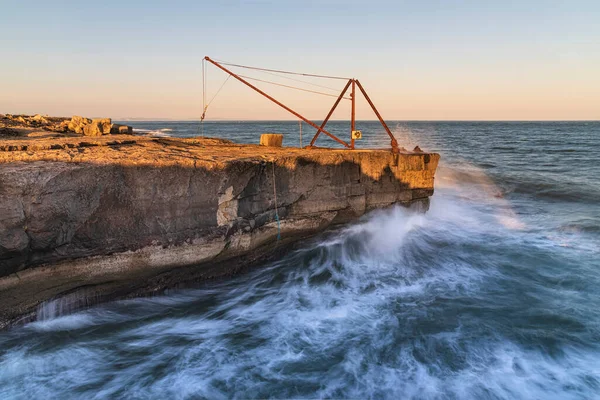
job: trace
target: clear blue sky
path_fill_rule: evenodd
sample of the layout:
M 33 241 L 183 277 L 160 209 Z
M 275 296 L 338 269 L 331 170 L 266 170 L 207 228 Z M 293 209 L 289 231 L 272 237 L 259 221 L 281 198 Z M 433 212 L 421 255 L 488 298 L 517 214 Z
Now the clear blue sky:
M 197 118 L 201 112 L 201 60 L 204 55 L 244 64 L 355 77 L 360 79 L 387 119 L 600 119 L 600 1 L 280 1 L 274 2 L 169 1 L 0 1 L 0 67 L 0 112 L 150 118 Z M 290 116 L 232 80 L 209 109 L 208 118 L 255 119 L 284 119 Z M 267 89 L 312 118 L 322 118 L 334 99 L 288 91 L 263 85 Z M 209 97 L 226 76 L 209 70 Z M 358 118 L 373 118 L 366 108 L 361 105 Z M 344 108 L 336 118 L 346 118 Z

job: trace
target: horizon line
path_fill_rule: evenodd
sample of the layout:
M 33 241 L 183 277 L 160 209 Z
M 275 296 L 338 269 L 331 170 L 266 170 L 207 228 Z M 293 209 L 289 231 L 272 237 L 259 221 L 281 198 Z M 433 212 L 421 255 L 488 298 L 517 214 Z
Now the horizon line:
M 600 122 L 600 119 L 501 119 L 415 119 L 390 119 L 385 122 Z M 129 118 L 117 117 L 119 118 L 111 118 L 116 121 L 143 122 L 196 122 L 201 123 L 200 119 L 154 118 Z M 218 120 L 203 121 L 209 123 L 234 122 L 297 122 L 297 120 L 291 119 L 218 119 Z M 356 122 L 380 122 L 376 119 L 357 119 Z M 350 122 L 350 119 L 331 119 L 327 122 Z M 317 119 L 313 121 L 322 122 L 322 120 Z

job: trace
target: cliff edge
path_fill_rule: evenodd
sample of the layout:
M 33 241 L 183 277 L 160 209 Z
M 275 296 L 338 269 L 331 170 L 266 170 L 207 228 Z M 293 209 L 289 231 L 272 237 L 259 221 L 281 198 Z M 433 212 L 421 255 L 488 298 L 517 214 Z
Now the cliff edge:
M 348 150 L 280 148 L 236 144 L 224 140 L 204 138 L 185 139 L 148 137 L 120 134 L 92 137 L 17 138 L 0 140 L 0 300 L 0 327 L 34 316 L 39 304 L 49 299 L 76 293 L 101 301 L 154 292 L 184 281 L 230 274 L 288 244 L 338 223 L 350 221 L 370 210 L 398 203 L 427 205 L 432 191 L 439 154 L 421 152 L 393 154 L 387 150 Z

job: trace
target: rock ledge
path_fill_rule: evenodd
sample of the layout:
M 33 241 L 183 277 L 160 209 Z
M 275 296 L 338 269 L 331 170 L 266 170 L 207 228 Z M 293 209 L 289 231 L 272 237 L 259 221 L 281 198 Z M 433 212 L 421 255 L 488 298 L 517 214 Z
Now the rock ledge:
M 230 274 L 303 238 L 321 231 L 332 225 L 355 219 L 369 210 L 399 203 L 405 205 L 420 204 L 426 208 L 432 191 L 439 154 L 421 152 L 393 154 L 386 150 L 345 150 L 284 148 L 234 144 L 225 140 L 202 138 L 184 139 L 147 137 L 127 135 L 86 137 L 66 137 L 43 139 L 8 139 L 0 141 L 0 308 L 0 326 L 35 316 L 38 305 L 47 300 L 68 294 L 85 296 L 85 303 L 152 293 L 182 282 Z M 276 208 L 281 220 L 281 241 L 277 240 Z

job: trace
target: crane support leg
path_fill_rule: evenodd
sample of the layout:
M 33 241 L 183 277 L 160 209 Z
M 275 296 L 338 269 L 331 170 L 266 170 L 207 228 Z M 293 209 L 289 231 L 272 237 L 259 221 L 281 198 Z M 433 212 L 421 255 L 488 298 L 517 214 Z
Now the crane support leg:
M 326 132 L 325 132 L 323 128 L 324 128 L 328 121 L 331 116 L 343 97 L 346 92 L 352 81 L 353 80 L 349 80 L 339 96 L 336 100 L 334 104 L 318 129 L 316 133 L 310 143 L 309 147 L 313 147 L 320 133 L 323 132 L 329 135 L 331 135 Z

